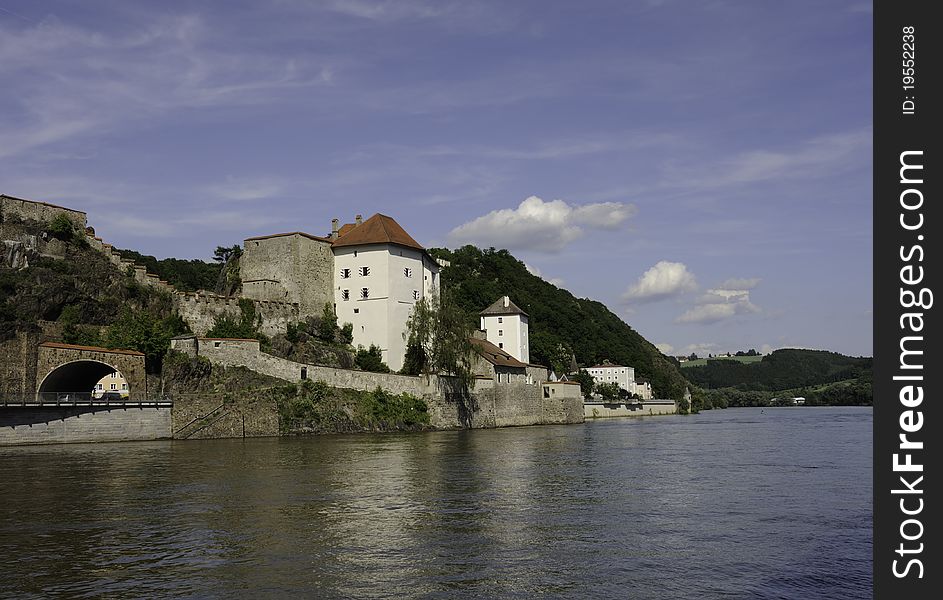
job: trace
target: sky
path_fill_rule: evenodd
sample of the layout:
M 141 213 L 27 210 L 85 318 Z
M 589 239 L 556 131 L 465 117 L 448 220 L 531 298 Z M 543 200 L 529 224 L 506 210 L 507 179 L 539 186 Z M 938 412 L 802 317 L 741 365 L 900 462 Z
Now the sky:
M 825 349 L 858 356 L 872 355 L 872 10 L 870 1 L 741 0 L 553 1 L 290 0 L 206 2 L 36 1 L 0 0 L 0 193 L 81 209 L 104 241 L 157 256 L 210 259 L 214 250 L 256 235 L 299 230 L 325 236 L 334 217 L 344 223 L 379 212 L 392 216 L 426 247 L 473 245 L 508 249 L 534 273 L 577 296 L 599 300 L 665 353 L 686 355 L 793 347 Z

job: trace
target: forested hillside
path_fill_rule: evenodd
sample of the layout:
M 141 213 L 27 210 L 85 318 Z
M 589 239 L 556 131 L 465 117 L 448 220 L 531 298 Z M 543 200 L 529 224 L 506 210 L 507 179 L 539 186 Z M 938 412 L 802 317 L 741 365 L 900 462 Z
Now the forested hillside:
M 870 373 L 872 359 L 851 357 L 832 352 L 819 350 L 783 349 L 764 357 L 761 361 L 747 364 L 732 360 L 710 360 L 706 365 L 687 368 L 684 373 L 694 383 L 706 388 L 736 387 L 741 390 L 764 391 L 783 390 L 860 378 L 864 373 Z
M 443 290 L 469 314 L 475 328 L 479 326 L 477 315 L 501 296 L 507 295 L 529 315 L 531 362 L 552 366 L 557 371 L 573 371 L 577 365 L 584 367 L 599 363 L 605 359 L 635 368 L 636 377 L 649 379 L 657 396 L 681 399 L 688 384 L 675 364 L 600 302 L 578 298 L 530 273 L 522 262 L 505 250 L 481 250 L 471 245 L 455 250 L 433 249 L 429 252 L 452 263 L 442 271 Z

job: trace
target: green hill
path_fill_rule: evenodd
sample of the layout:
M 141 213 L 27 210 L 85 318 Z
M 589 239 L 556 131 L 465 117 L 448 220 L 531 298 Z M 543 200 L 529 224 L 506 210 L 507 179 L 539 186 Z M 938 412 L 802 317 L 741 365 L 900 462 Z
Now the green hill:
M 686 368 L 685 375 L 694 383 L 706 388 L 736 387 L 741 390 L 764 391 L 785 390 L 807 386 L 813 386 L 845 380 L 856 379 L 870 372 L 872 359 L 851 357 L 832 352 L 819 350 L 782 349 L 762 358 L 759 362 L 745 363 L 733 360 L 709 360 L 705 365 Z
M 570 371 L 577 364 L 584 367 L 596 364 L 605 359 L 635 368 L 636 377 L 648 379 L 652 384 L 656 396 L 680 399 L 689 385 L 674 362 L 663 354 L 599 301 L 578 298 L 530 273 L 524 265 L 506 250 L 481 250 L 471 245 L 456 250 L 434 249 L 430 251 L 434 256 L 450 261 L 451 265 L 442 270 L 442 287 L 474 320 L 474 326 L 478 328 L 477 313 L 505 294 L 529 314 L 531 362 L 551 366 L 557 370 Z

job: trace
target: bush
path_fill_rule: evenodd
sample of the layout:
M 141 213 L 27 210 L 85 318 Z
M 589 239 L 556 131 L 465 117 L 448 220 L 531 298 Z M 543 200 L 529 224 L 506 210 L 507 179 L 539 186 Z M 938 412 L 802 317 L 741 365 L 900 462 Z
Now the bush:
M 353 340 L 353 323 L 344 323 L 343 327 L 340 330 L 339 337 L 341 342 L 347 344 L 352 344 Z
M 358 347 L 357 353 L 355 359 L 355 364 L 361 369 L 365 371 L 389 373 L 391 369 L 382 361 L 382 350 L 377 346 L 372 343 L 368 350 L 362 346 Z
M 51 236 L 64 241 L 72 240 L 75 236 L 76 230 L 74 225 L 70 219 L 63 213 L 58 213 L 49 224 L 46 230 Z
M 331 304 L 327 302 L 323 309 L 322 314 L 318 328 L 317 335 L 322 339 L 329 342 L 334 342 L 337 331 L 337 317 Z

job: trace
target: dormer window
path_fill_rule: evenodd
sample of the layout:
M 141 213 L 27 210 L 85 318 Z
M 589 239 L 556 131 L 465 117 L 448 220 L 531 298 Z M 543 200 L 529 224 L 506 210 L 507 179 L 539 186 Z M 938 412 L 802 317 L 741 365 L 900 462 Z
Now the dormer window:
M 369 291 L 367 287 L 361 289 L 361 293 L 360 295 L 361 299 L 368 299 L 369 297 Z
M 406 267 L 404 269 L 404 276 L 407 278 L 411 278 L 413 274 L 412 268 Z
M 343 280 L 344 279 L 350 278 L 351 274 L 351 270 L 348 268 L 344 268 L 340 270 L 340 276 Z
M 370 267 L 368 266 L 363 266 L 359 267 L 358 272 L 359 276 L 364 277 L 369 276 L 370 274 Z

